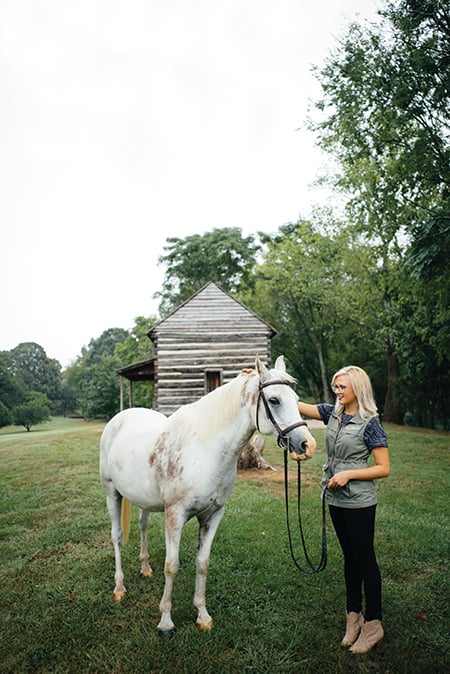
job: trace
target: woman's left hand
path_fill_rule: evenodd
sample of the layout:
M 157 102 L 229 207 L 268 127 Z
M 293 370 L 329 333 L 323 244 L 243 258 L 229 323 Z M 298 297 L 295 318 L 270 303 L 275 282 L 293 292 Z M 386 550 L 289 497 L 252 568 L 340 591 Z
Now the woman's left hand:
M 340 471 L 330 478 L 327 485 L 327 489 L 339 488 L 345 486 L 351 478 L 351 471 Z
M 390 472 L 390 465 L 389 452 L 387 447 L 381 446 L 372 450 L 376 465 L 363 468 L 358 468 L 351 470 L 338 471 L 328 482 L 327 487 L 329 489 L 343 487 L 347 484 L 349 480 L 371 480 L 389 476 Z

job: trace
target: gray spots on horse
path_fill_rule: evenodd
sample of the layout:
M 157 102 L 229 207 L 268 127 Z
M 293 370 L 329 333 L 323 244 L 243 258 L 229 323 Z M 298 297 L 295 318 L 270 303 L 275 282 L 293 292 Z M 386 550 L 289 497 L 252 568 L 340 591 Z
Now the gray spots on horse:
M 181 448 L 175 446 L 171 443 L 167 433 L 162 433 L 157 442 L 154 449 L 149 458 L 149 465 L 155 468 L 160 479 L 165 478 L 173 479 L 180 476 L 183 472 L 183 467 L 181 463 Z

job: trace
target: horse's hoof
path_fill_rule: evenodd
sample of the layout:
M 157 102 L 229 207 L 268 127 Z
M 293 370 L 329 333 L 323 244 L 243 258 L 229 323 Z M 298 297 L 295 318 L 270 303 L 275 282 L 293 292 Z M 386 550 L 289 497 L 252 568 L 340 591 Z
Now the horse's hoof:
M 121 591 L 116 591 L 113 593 L 113 597 L 114 601 L 118 602 L 122 600 L 125 596 L 126 592 L 126 590 L 119 590 Z
M 142 578 L 147 577 L 152 577 L 153 575 L 153 571 L 150 569 L 146 569 L 148 570 L 141 570 L 140 575 Z
M 175 628 L 167 629 L 165 629 L 157 628 L 158 635 L 161 637 L 165 638 L 169 638 L 173 637 L 175 632 Z
M 205 623 L 200 623 L 198 622 L 196 623 L 198 627 L 201 631 L 209 631 L 213 629 L 213 622 L 211 619 L 209 622 Z

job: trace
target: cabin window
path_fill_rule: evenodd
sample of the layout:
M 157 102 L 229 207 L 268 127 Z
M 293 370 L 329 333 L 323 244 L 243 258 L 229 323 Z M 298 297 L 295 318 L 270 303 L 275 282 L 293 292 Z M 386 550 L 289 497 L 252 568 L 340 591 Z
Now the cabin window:
M 222 370 L 209 370 L 205 372 L 205 387 L 206 393 L 210 392 L 222 385 Z

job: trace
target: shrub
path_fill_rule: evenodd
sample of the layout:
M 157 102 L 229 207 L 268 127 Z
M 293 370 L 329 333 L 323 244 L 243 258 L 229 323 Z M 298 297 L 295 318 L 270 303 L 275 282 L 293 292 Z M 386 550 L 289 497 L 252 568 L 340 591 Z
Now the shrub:
M 25 427 L 28 432 L 32 426 L 49 420 L 50 416 L 50 402 L 44 393 L 32 392 L 27 397 L 27 401 L 13 408 L 13 416 L 15 425 L 21 425 Z

